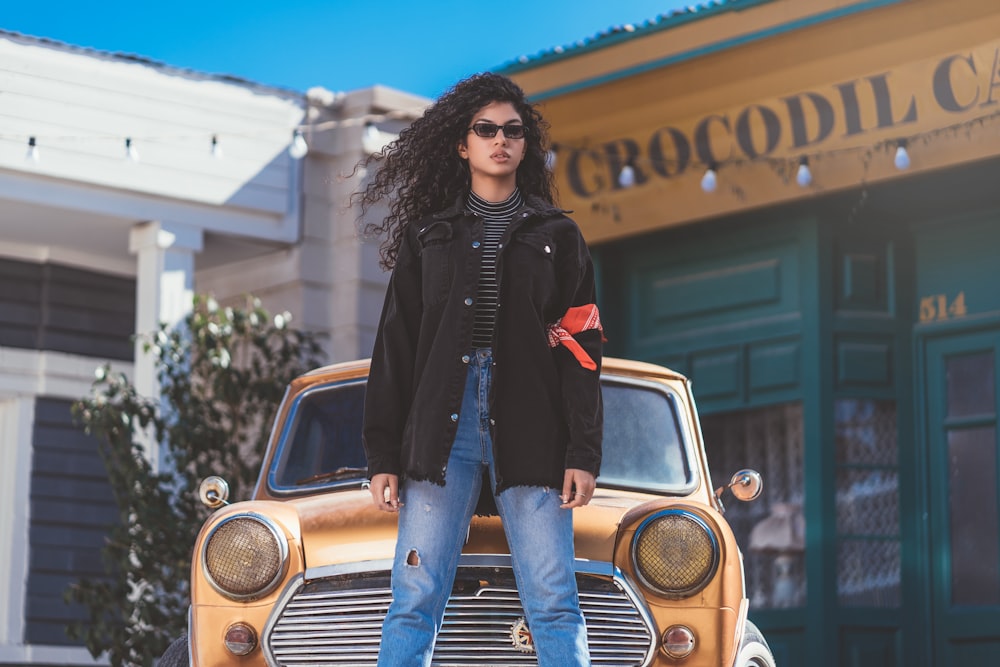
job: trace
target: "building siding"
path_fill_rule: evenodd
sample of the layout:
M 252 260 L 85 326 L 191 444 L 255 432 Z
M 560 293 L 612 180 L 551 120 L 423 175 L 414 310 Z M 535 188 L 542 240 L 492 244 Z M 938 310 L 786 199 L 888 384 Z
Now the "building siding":
M 135 324 L 135 280 L 54 264 L 39 264 L 9 259 L 0 259 L 0 346 L 55 351 L 109 359 L 131 361 L 134 353 L 131 337 Z
M 70 585 L 82 577 L 99 577 L 103 575 L 101 552 L 110 525 L 115 522 L 117 515 L 111 488 L 95 440 L 87 435 L 73 422 L 70 400 L 38 397 L 36 401 L 30 498 L 29 559 L 25 606 L 25 644 L 78 645 L 66 633 L 67 622 L 85 618 L 85 611 L 80 605 L 68 605 L 63 597 Z
M 266 221 L 261 228 L 272 227 L 274 218 L 284 216 L 293 204 L 295 162 L 285 152 L 293 130 L 304 114 L 304 101 L 302 93 L 225 80 L 152 63 L 138 58 L 95 53 L 91 58 L 71 48 L 0 30 L 0 86 L 5 94 L 5 134 L 30 136 L 45 128 L 38 141 L 45 156 L 36 169 L 48 177 L 112 188 L 124 187 L 138 193 L 205 204 L 239 207 Z M 23 150 L 0 152 L 0 168 L 23 170 Z M 123 158 L 126 136 L 140 153 L 144 169 L 138 170 Z M 221 161 L 211 156 L 210 145 L 216 135 L 228 159 Z

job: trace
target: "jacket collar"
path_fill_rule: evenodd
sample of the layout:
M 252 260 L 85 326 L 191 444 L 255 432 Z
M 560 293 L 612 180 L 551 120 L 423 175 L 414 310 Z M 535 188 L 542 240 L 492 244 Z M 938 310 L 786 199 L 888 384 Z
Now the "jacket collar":
M 530 215 L 523 217 L 544 216 L 569 213 L 569 212 L 536 195 L 528 195 L 517 213 L 527 213 Z M 450 220 L 465 215 L 472 215 L 467 208 L 467 193 L 463 192 L 452 205 L 445 209 L 430 216 L 435 220 Z

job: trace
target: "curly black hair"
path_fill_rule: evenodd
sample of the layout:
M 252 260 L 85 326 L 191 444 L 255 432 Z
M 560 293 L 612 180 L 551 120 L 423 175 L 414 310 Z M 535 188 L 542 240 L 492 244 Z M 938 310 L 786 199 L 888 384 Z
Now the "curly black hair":
M 381 152 L 368 156 L 361 165 L 374 168 L 374 174 L 365 187 L 352 195 L 351 202 L 360 204 L 359 222 L 363 222 L 370 209 L 383 200 L 388 200 L 389 213 L 382 221 L 363 223 L 362 232 L 368 238 L 385 236 L 380 246 L 381 266 L 388 270 L 394 266 L 406 226 L 427 215 L 442 210 L 455 203 L 470 188 L 470 173 L 467 161 L 460 158 L 456 147 L 464 141 L 473 116 L 482 108 L 494 102 L 510 103 L 520 116 L 526 128 L 526 153 L 517 170 L 517 185 L 523 196 L 536 195 L 553 202 L 555 191 L 552 172 L 547 166 L 548 126 L 535 106 L 529 103 L 522 89 L 510 79 L 496 73 L 478 73 L 458 82 L 446 92 Z

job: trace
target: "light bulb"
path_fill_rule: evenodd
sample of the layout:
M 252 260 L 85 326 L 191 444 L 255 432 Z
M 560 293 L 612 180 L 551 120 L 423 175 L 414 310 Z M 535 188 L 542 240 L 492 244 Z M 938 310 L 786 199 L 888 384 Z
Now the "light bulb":
M 369 155 L 374 155 L 382 153 L 392 144 L 398 140 L 399 136 L 393 133 L 384 131 L 376 126 L 373 122 L 367 122 L 362 137 L 362 147 L 365 153 Z
M 715 170 L 713 167 L 709 167 L 705 172 L 701 180 L 701 187 L 704 192 L 708 193 L 715 192 L 717 185 L 717 175 Z
M 213 158 L 219 159 L 223 159 L 223 152 L 219 143 L 217 135 L 213 135 L 211 141 L 211 147 L 210 151 Z
M 290 156 L 294 159 L 302 159 L 308 154 L 308 146 L 300 130 L 296 129 L 293 133 L 293 139 L 288 150 Z
M 362 146 L 365 153 L 370 154 L 374 154 L 380 152 L 383 147 L 382 133 L 374 123 L 368 122 L 365 127 L 364 133 L 362 137 Z
M 808 165 L 808 161 L 804 158 L 800 161 L 796 175 L 796 180 L 799 186 L 806 187 L 812 183 L 812 175 Z
M 545 166 L 547 170 L 552 171 L 555 169 L 557 158 L 556 150 L 553 147 L 546 152 L 545 161 Z
M 910 158 L 904 144 L 900 143 L 897 147 L 894 159 L 894 163 L 897 169 L 902 170 L 907 170 L 911 165 Z
M 126 138 L 125 143 L 126 152 L 126 156 L 129 161 L 135 162 L 139 162 L 139 154 L 131 138 Z
M 635 170 L 630 164 L 626 164 L 619 173 L 618 182 L 621 187 L 626 188 L 632 187 L 635 183 Z
M 28 142 L 28 150 L 26 154 L 26 159 L 36 163 L 40 161 L 40 155 L 35 136 L 30 136 Z

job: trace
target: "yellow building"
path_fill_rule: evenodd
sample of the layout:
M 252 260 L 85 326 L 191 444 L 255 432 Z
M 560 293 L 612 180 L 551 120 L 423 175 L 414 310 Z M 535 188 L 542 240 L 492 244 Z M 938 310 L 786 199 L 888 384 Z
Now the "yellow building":
M 1000 4 L 995 0 L 719 0 L 515 61 L 501 70 L 519 82 L 552 122 L 553 151 L 562 206 L 573 210 L 593 249 L 600 274 L 600 297 L 611 353 L 668 364 L 692 376 L 717 482 L 728 477 L 737 461 L 750 461 L 765 474 L 765 502 L 729 509 L 746 556 L 752 616 L 765 632 L 780 665 L 1000 665 L 1000 507 L 997 415 L 1000 409 L 1000 65 Z

